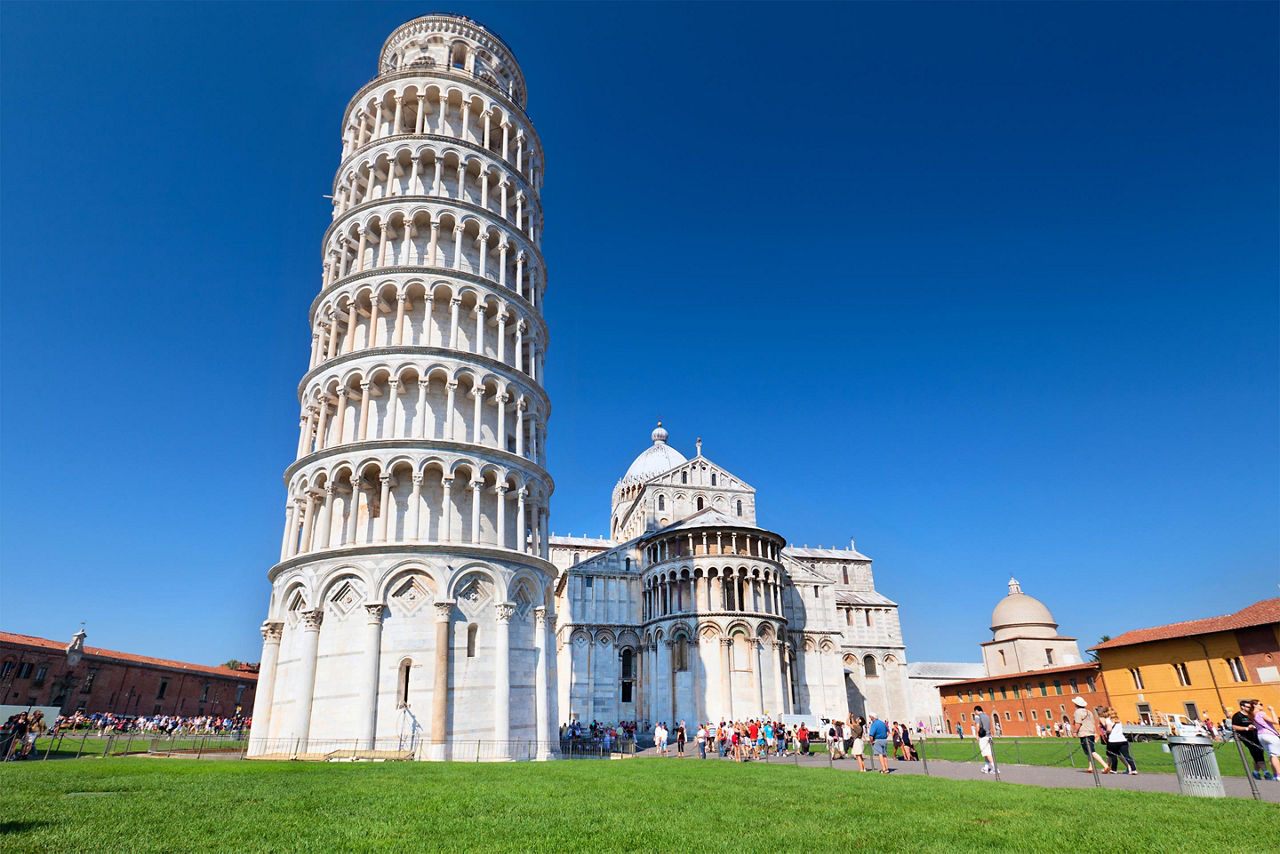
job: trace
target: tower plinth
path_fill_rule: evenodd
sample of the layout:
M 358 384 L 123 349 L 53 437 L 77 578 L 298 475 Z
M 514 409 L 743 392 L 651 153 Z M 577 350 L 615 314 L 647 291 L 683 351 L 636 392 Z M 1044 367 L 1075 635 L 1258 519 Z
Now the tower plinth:
M 288 494 L 280 561 L 267 573 L 272 585 L 251 747 L 254 756 L 321 751 L 329 744 L 447 759 L 458 741 L 492 759 L 544 757 L 555 749 L 553 693 L 547 690 L 547 613 L 554 570 L 548 558 L 548 504 L 554 487 L 544 460 L 549 401 L 542 384 L 548 334 L 541 310 L 547 279 L 541 248 L 542 147 L 526 113 L 525 80 L 508 46 L 479 24 L 460 16 L 428 15 L 398 27 L 381 48 L 378 76 L 359 90 L 343 112 L 341 159 L 333 186 L 333 220 L 321 242 L 321 291 L 311 306 L 310 358 L 299 387 L 301 427 L 295 461 L 284 471 Z

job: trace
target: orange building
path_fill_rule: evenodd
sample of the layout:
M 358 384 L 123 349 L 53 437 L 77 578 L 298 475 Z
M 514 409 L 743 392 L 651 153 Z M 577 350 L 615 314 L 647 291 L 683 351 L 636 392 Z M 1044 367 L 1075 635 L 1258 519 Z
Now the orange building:
M 1092 648 L 1098 656 L 1106 689 L 1121 719 L 1164 724 L 1166 715 L 1180 715 L 1196 720 L 1207 714 L 1213 721 L 1222 721 L 1237 709 L 1240 698 L 1259 698 L 1275 714 L 1280 705 L 1280 598 L 1260 601 L 1232 614 L 1127 632 Z
M 974 705 L 981 705 L 994 721 L 999 716 L 999 733 L 1005 736 L 1036 736 L 1042 734 L 1038 727 L 1052 727 L 1053 723 L 1070 719 L 1075 709 L 1071 699 L 1078 694 L 1092 707 L 1108 705 L 1108 698 L 1096 663 L 1091 662 L 953 682 L 939 686 L 944 716 L 948 732 L 954 734 L 958 723 L 964 736 L 971 735 Z

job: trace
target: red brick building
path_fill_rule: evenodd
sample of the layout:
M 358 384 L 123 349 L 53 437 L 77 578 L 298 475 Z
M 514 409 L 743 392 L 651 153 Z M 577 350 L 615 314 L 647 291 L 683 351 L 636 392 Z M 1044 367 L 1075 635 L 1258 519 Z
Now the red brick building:
M 89 714 L 104 712 L 134 715 L 248 715 L 252 708 L 257 679 L 257 665 L 243 665 L 237 670 L 150 657 L 84 646 L 82 632 L 70 643 L 0 631 L 0 704 L 58 706 L 65 715 L 79 710 Z
M 1079 694 L 1092 708 L 1109 704 L 1098 663 L 1091 662 L 952 682 L 938 686 L 948 733 L 954 733 L 957 723 L 961 725 L 965 736 L 969 736 L 973 720 L 973 706 L 980 705 L 994 719 L 999 716 L 1000 732 L 1006 736 L 1037 736 L 1037 725 L 1052 726 L 1053 722 L 1072 717 L 1075 709 L 1071 699 Z

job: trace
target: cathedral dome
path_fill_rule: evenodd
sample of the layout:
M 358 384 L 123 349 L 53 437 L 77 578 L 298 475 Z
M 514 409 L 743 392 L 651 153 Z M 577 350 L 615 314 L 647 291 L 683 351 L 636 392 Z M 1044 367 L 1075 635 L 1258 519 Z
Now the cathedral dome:
M 1057 625 L 1050 611 L 1041 601 L 1022 592 L 1020 585 L 1016 580 L 1011 578 L 1009 585 L 1009 593 L 996 605 L 991 618 L 991 629 L 994 634 L 994 640 L 1000 640 L 1016 637 L 1036 637 L 1053 638 L 1058 636 Z
M 653 445 L 643 451 L 633 462 L 622 479 L 623 482 L 644 481 L 686 462 L 687 458 L 666 443 L 668 434 L 659 421 L 652 433 Z

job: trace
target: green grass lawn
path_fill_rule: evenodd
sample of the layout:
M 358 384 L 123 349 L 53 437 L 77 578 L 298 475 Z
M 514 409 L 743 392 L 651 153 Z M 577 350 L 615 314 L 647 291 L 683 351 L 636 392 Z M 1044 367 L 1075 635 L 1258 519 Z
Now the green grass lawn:
M 890 851 L 1186 851 L 1207 854 L 1272 836 L 1280 821 L 1280 806 L 1237 799 L 1214 800 L 1111 790 L 1052 790 L 995 783 L 850 774 L 823 768 L 649 759 L 500 764 L 225 762 L 150 758 L 10 764 L 0 766 L 0 850 L 31 851 L 498 850 L 581 851 L 634 850 L 695 851 L 846 851 L 861 847 Z

